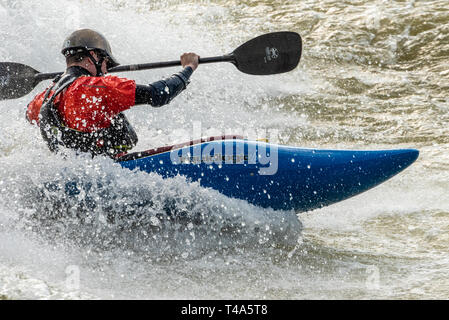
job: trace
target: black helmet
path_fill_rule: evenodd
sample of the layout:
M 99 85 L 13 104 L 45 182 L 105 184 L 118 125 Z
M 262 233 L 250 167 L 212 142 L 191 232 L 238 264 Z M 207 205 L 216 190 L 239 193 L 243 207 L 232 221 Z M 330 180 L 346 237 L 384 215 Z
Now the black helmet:
M 74 32 L 65 39 L 62 48 L 61 52 L 65 57 L 70 56 L 77 53 L 81 51 L 87 51 L 91 50 L 100 51 L 104 56 L 108 58 L 108 69 L 120 65 L 114 57 L 113 58 L 111 47 L 109 43 L 105 37 L 101 34 L 93 30 L 89 29 L 82 29 Z

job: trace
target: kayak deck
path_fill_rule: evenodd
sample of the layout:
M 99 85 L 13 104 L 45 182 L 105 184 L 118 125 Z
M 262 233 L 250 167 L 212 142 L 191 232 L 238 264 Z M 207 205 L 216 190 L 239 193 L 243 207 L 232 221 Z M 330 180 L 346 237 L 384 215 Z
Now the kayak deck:
M 256 206 L 281 210 L 307 211 L 335 203 L 361 193 L 387 180 L 403 170 L 415 161 L 419 154 L 418 150 L 412 149 L 378 150 L 371 151 L 355 150 L 326 150 L 308 149 L 278 145 L 263 142 L 243 140 L 238 136 L 224 136 L 196 140 L 183 144 L 125 155 L 117 161 L 125 168 L 157 173 L 165 177 L 181 175 L 192 181 L 198 181 L 201 186 L 214 189 L 227 196 L 244 200 Z
M 234 139 L 243 139 L 243 136 L 235 135 L 224 135 L 222 136 L 216 136 L 194 140 L 193 140 L 179 144 L 161 147 L 156 148 L 143 151 L 126 154 L 118 158 L 119 159 L 115 160 L 119 162 L 124 161 L 134 160 L 166 152 L 188 146 L 191 146 L 206 142 L 221 140 Z

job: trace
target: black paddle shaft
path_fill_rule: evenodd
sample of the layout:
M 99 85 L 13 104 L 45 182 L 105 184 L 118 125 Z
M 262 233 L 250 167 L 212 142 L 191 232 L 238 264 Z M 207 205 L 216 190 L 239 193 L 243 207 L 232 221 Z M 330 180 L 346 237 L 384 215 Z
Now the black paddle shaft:
M 302 41 L 299 34 L 292 32 L 274 32 L 257 37 L 243 44 L 231 53 L 227 55 L 212 57 L 200 58 L 199 63 L 231 62 L 242 72 L 254 75 L 267 75 L 283 73 L 293 70 L 298 64 L 300 60 L 302 51 Z M 57 76 L 62 74 L 62 72 L 52 73 L 41 73 L 30 67 L 19 63 L 7 62 L 2 62 L 0 65 L 0 100 L 9 99 L 13 99 L 21 97 L 32 91 L 38 83 L 44 80 L 53 79 Z M 119 72 L 143 70 L 177 66 L 181 65 L 180 60 L 174 61 L 117 66 L 108 70 L 108 72 Z
M 160 62 L 143 64 L 139 64 L 119 66 L 108 69 L 108 72 L 114 73 L 116 72 L 135 71 L 152 69 L 168 67 L 181 66 L 181 60 L 176 60 L 174 61 Z M 200 64 L 220 62 L 235 62 L 235 58 L 231 55 L 224 55 L 226 56 L 221 56 L 204 58 L 200 58 L 199 61 Z

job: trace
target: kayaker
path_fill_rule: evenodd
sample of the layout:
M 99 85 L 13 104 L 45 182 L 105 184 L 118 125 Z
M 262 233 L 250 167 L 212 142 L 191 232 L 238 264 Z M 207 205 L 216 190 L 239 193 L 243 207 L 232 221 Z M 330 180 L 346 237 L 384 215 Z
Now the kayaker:
M 108 69 L 120 65 L 113 56 L 110 44 L 104 36 L 94 30 L 84 29 L 74 32 L 64 41 L 61 53 L 66 57 L 67 69 L 63 75 L 55 79 L 49 88 L 35 97 L 28 105 L 26 113 L 27 120 L 40 126 L 41 134 L 51 150 L 56 152 L 63 146 L 83 152 L 88 152 L 94 155 L 107 155 L 114 158 L 125 153 L 137 144 L 138 139 L 136 133 L 122 112 L 136 105 L 147 104 L 157 107 L 167 104 L 187 87 L 192 72 L 198 67 L 199 56 L 194 53 L 185 53 L 180 57 L 183 70 L 166 79 L 146 85 L 137 84 L 134 80 L 112 76 L 106 76 Z

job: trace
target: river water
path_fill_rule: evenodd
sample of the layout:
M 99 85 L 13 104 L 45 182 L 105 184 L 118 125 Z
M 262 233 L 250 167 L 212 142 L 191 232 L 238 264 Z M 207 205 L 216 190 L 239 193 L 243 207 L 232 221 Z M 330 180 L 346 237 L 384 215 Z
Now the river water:
M 301 33 L 304 50 L 299 67 L 289 73 L 266 77 L 244 75 L 229 64 L 204 65 L 195 72 L 188 90 L 167 106 L 157 109 L 142 105 L 125 112 L 141 137 L 136 151 L 184 141 L 182 131 L 208 135 L 213 133 L 270 134 L 270 142 L 306 147 L 355 149 L 416 148 L 421 151 L 417 162 L 397 176 L 366 193 L 322 209 L 301 213 L 264 210 L 186 182 L 182 177 L 164 180 L 158 176 L 126 171 L 106 160 L 78 158 L 63 160 L 47 151 L 36 128 L 25 122 L 24 111 L 29 100 L 49 83 L 42 82 L 31 94 L 17 100 L 0 101 L 0 299 L 449 299 L 449 70 L 449 7 L 446 1 L 340 1 L 328 0 L 306 1 L 94 1 L 0 1 L 0 61 L 22 62 L 42 72 L 62 71 L 65 63 L 59 52 L 63 39 L 75 29 L 87 27 L 100 31 L 110 39 L 115 56 L 124 64 L 174 60 L 184 51 L 193 51 L 204 57 L 228 53 L 242 43 L 262 33 L 287 30 Z M 68 198 L 63 190 L 54 187 L 67 180 L 93 185 L 91 193 Z M 174 68 L 122 74 L 143 84 L 171 74 Z M 166 215 L 179 217 L 175 222 L 157 219 Z

